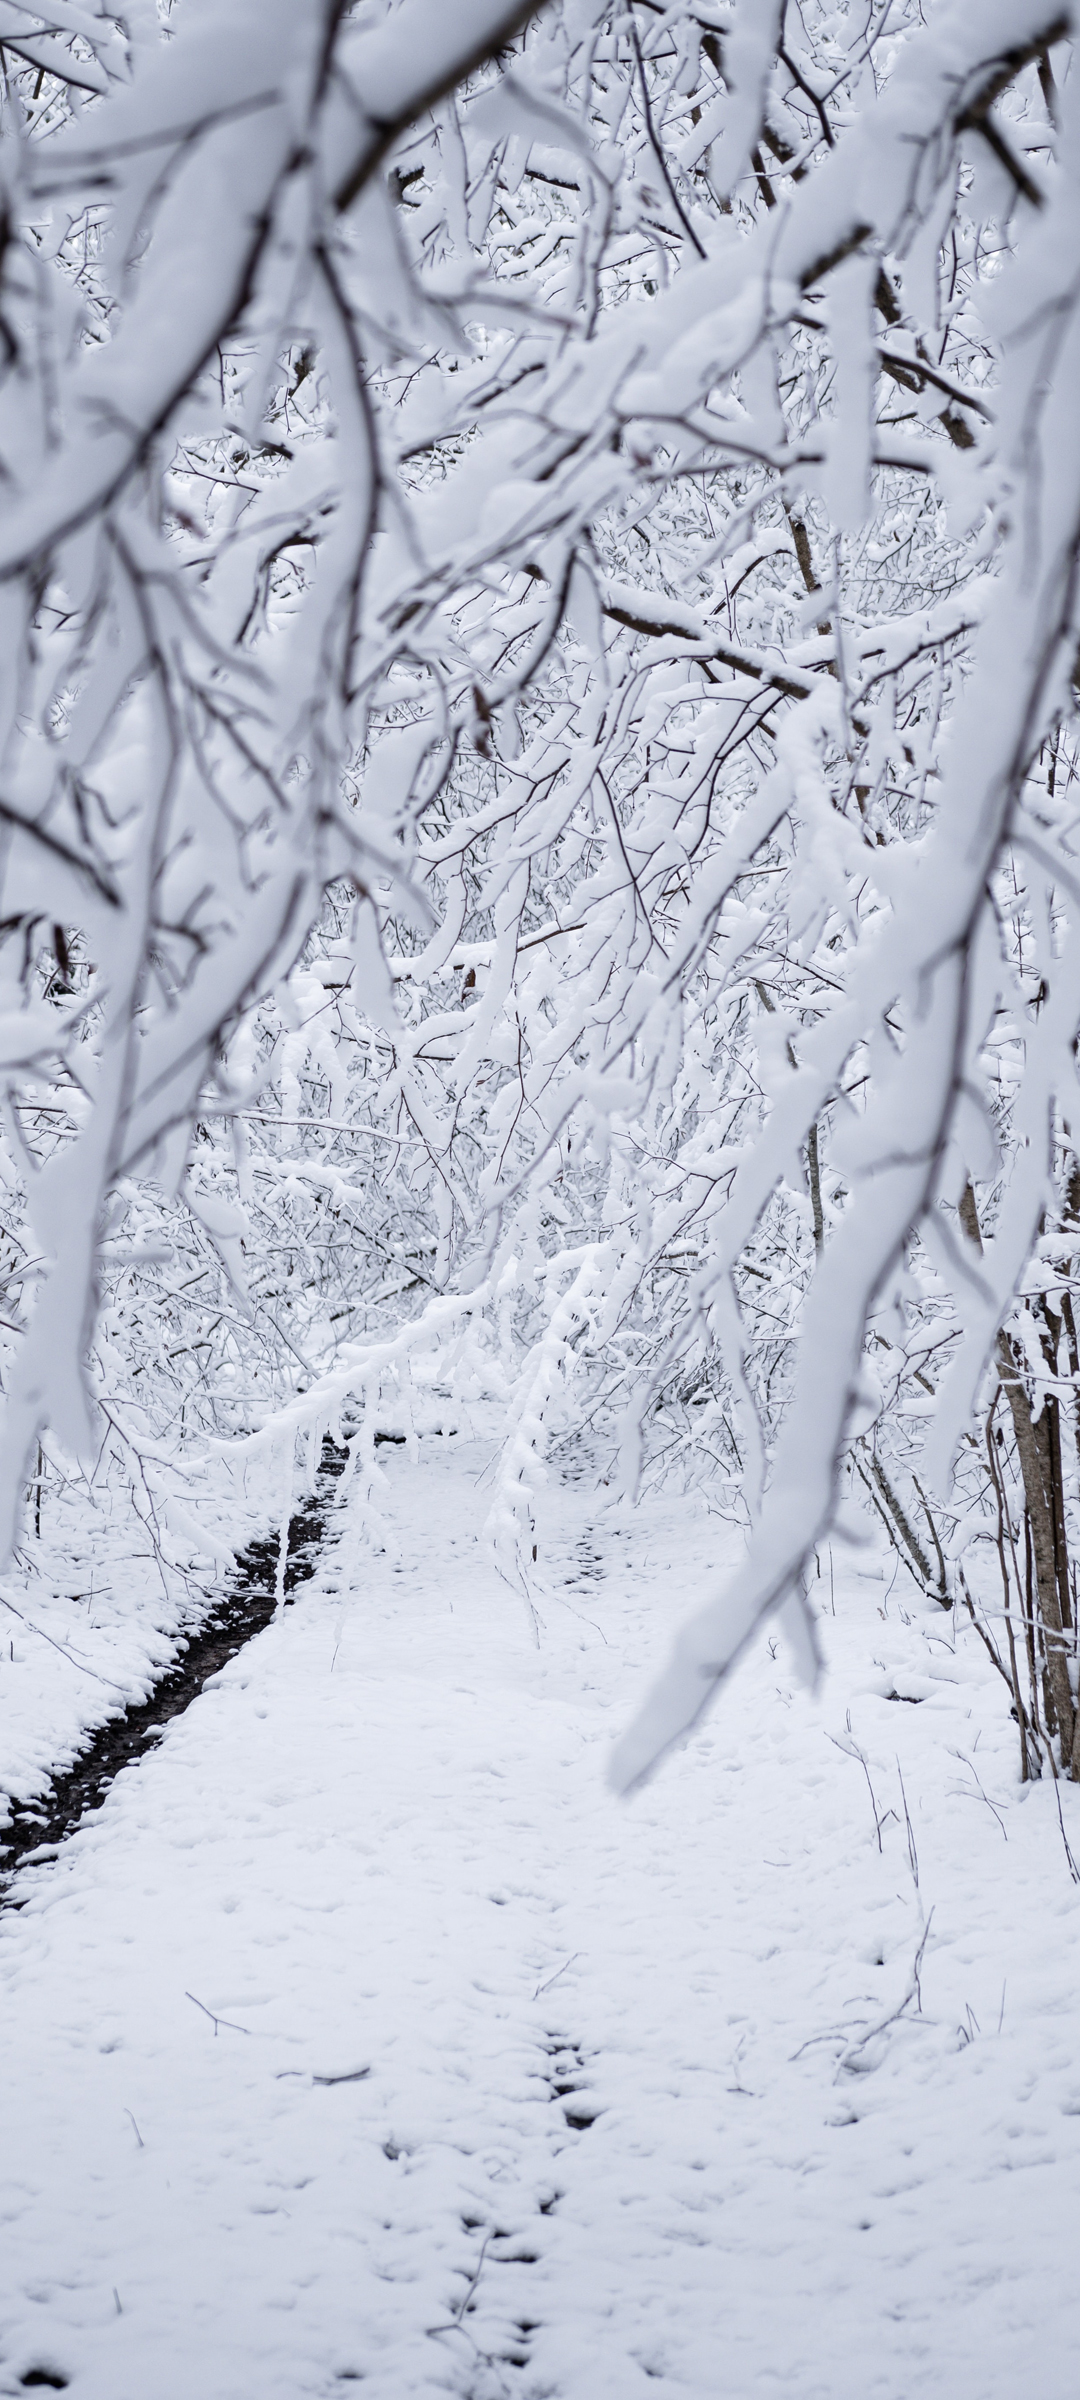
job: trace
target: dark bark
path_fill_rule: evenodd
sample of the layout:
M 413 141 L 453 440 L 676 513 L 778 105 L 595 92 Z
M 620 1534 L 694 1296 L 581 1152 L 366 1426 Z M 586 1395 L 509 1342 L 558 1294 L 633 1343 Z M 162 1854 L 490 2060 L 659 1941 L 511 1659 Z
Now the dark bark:
M 1049 1729 L 1057 1734 L 1062 1762 L 1070 1776 L 1080 1781 L 1080 1739 L 1068 1668 L 1068 1634 L 1071 1618 L 1059 1427 L 1056 1422 L 1056 1401 L 1049 1395 L 1036 1419 L 1027 1388 L 1022 1355 L 1006 1332 L 999 1333 L 996 1350 L 1001 1386 L 1010 1408 L 1024 1488 L 1034 1579 L 1046 1663 L 1044 1703 Z M 981 1253 L 982 1243 L 974 1192 L 968 1183 L 957 1208 L 964 1232 Z

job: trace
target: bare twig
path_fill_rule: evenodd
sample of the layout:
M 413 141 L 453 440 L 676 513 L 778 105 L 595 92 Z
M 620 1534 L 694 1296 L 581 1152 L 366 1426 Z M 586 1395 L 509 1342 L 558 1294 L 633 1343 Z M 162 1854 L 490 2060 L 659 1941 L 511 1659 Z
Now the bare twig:
M 234 2030 L 244 2034 L 250 2034 L 250 2029 L 239 2026 L 232 2021 L 220 2017 L 189 1991 L 185 1991 L 185 1996 L 211 2020 L 214 2026 L 214 2034 L 216 2038 L 220 2026 L 224 2025 L 227 2029 Z
M 874 1816 L 875 1832 L 879 1854 L 883 1852 L 882 1831 L 890 1817 L 895 1818 L 896 1812 L 890 1808 L 883 1813 L 879 1811 L 865 1754 L 852 1734 L 850 1710 L 847 1715 L 847 1742 L 831 1734 L 827 1737 L 843 1754 L 853 1758 L 861 1765 L 867 1784 Z

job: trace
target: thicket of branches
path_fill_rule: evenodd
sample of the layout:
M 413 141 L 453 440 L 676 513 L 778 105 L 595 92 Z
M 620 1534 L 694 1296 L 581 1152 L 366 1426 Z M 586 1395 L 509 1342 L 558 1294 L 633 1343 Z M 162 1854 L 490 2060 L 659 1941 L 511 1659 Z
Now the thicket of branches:
M 689 1726 L 767 1610 L 813 1655 L 806 1573 L 850 1486 L 864 1494 L 924 1590 L 973 1612 L 1012 1691 L 1026 1772 L 1080 1773 L 1075 1574 L 1080 1216 L 1075 1047 L 1080 1015 L 1075 674 L 1080 634 L 1080 107 L 1067 8 L 1048 0 L 554 0 L 536 9 L 489 0 L 190 0 L 28 8 L 2 0 L 4 243 L 0 300 L 4 1537 L 10 1543 L 41 1438 L 177 1468 L 207 1448 L 278 1458 L 346 1421 L 361 1495 L 375 1431 L 455 1392 L 499 1395 L 509 1423 L 491 1529 L 508 1576 L 529 1583 L 544 1459 L 586 1429 L 625 1479 L 679 1475 L 747 1526 L 746 1565 L 698 1615 L 619 1756 L 629 1782 Z

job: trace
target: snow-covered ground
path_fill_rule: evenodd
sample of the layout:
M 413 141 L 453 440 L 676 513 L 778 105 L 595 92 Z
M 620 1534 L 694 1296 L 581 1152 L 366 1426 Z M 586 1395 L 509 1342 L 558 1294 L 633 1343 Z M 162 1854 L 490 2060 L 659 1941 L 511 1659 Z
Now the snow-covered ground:
M 872 1553 L 834 1550 L 816 1587 L 831 1672 L 816 1697 L 794 1686 L 782 1643 L 763 1639 L 698 1739 L 628 1805 L 605 1788 L 607 1755 L 681 1611 L 717 1576 L 729 1537 L 691 1501 L 667 1499 L 614 1519 L 585 1485 L 551 1484 L 541 1520 L 537 1618 L 499 1581 L 477 1536 L 486 1508 L 481 1444 L 434 1438 L 385 1458 L 395 1549 L 365 1558 L 346 1537 L 288 1611 L 243 1652 L 52 1863 L 23 1871 L 24 1907 L 0 1920 L 4 2004 L 0 2272 L 0 2393 L 63 2378 L 79 2400 L 304 2400 L 361 2386 L 368 2400 L 448 2393 L 460 2400 L 627 2400 L 656 2391 L 717 2400 L 790 2393 L 794 2400 L 1072 2400 L 1080 2322 L 1074 2263 L 1080 2144 L 1080 1913 L 1050 1787 L 1021 1791 L 1006 1696 L 973 1637 L 884 1577 Z M 1075 1792 L 1064 1809 L 1080 1854 Z

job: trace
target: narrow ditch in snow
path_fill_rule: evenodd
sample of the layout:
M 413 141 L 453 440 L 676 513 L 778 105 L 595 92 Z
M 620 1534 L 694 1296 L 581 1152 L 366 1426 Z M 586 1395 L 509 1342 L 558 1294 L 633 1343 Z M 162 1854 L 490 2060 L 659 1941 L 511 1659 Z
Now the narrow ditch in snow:
M 276 1533 L 255 1539 L 238 1557 L 236 1573 L 221 1600 L 187 1637 L 146 1698 L 107 1718 L 66 1768 L 54 1775 L 46 1790 L 23 1803 L 13 1802 L 11 1819 L 0 1834 L 0 1906 L 19 1905 L 13 1879 L 18 1866 L 50 1856 L 85 1817 L 101 1806 L 116 1777 L 125 1767 L 143 1757 L 167 1724 L 188 1708 L 210 1678 L 271 1621 L 275 1611 L 280 1537 Z M 333 1487 L 345 1466 L 349 1451 L 325 1436 L 314 1491 L 290 1520 L 284 1578 L 286 1606 L 298 1585 L 313 1575 Z

